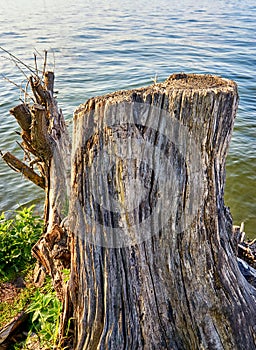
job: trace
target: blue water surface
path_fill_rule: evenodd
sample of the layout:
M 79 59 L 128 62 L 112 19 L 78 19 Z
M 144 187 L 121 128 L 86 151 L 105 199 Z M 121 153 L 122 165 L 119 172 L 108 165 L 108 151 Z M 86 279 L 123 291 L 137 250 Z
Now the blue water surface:
M 99 0 L 94 1 L 82 0 L 73 1 L 49 0 L 0 0 L 0 46 L 11 52 L 28 64 L 34 65 L 34 53 L 38 54 L 38 64 L 42 63 L 39 53 L 48 50 L 49 68 L 55 71 L 59 105 L 62 109 L 67 120 L 71 121 L 74 109 L 90 97 L 121 89 L 127 89 L 151 84 L 156 75 L 158 81 L 162 81 L 175 72 L 188 72 L 216 74 L 236 81 L 239 87 L 240 103 L 227 162 L 227 181 L 225 193 L 225 202 L 231 209 L 235 225 L 244 220 L 246 232 L 252 236 L 256 234 L 255 202 L 256 158 L 255 103 L 256 81 L 256 34 L 255 30 L 256 8 L 254 0 L 233 1 L 183 0 L 178 1 L 162 0 L 155 1 Z M 36 202 L 43 202 L 44 194 L 39 188 L 23 180 L 20 174 L 15 173 L 0 160 L 0 211 L 16 208 L 20 205 Z M 22 152 L 16 142 L 20 138 L 14 133 L 18 128 L 14 120 L 8 113 L 9 109 L 19 103 L 19 97 L 23 98 L 18 87 L 0 77 L 0 149 L 4 152 L 8 150 L 19 156 Z M 19 86 L 22 82 L 25 87 L 25 75 L 2 53 L 0 59 L 0 73 Z

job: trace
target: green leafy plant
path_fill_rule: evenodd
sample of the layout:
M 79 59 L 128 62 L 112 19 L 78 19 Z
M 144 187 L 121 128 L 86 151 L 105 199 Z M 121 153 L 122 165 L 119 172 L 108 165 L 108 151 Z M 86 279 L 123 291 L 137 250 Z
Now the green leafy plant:
M 27 340 L 14 344 L 11 349 L 26 349 L 26 345 L 27 341 L 36 341 L 46 349 L 54 349 L 58 334 L 59 323 L 62 307 L 61 303 L 52 287 L 50 278 L 47 277 L 44 286 L 39 289 L 34 287 L 30 280 L 26 284 L 26 288 L 19 293 L 13 301 L 0 302 L 0 321 L 2 325 L 14 316 L 20 311 L 25 309 L 29 316 L 29 320 L 27 326 L 28 336 Z M 15 211 L 15 215 L 10 218 L 6 218 L 4 212 L 0 216 L 0 282 L 4 282 L 12 279 L 21 274 L 27 277 L 32 273 L 35 259 L 31 256 L 31 248 L 41 236 L 43 227 L 43 221 L 38 217 L 33 215 L 34 206 Z M 70 271 L 65 269 L 64 273 L 65 279 L 68 279 Z
M 30 206 L 29 208 L 24 208 L 15 212 L 15 216 L 13 218 L 7 219 L 3 212 L 0 216 L 0 281 L 6 281 L 12 279 L 17 275 L 25 271 L 31 264 L 34 260 L 31 254 L 31 249 L 42 234 L 43 221 L 38 217 L 33 215 L 34 206 Z
M 35 332 L 39 336 L 41 345 L 46 345 L 50 348 L 54 348 L 57 339 L 58 333 L 60 314 L 61 316 L 62 305 L 61 301 L 57 297 L 56 293 L 52 288 L 50 279 L 47 277 L 47 282 L 42 290 L 37 289 L 35 293 L 31 299 L 29 307 L 28 306 L 27 311 L 31 316 L 31 322 L 32 324 L 31 331 Z

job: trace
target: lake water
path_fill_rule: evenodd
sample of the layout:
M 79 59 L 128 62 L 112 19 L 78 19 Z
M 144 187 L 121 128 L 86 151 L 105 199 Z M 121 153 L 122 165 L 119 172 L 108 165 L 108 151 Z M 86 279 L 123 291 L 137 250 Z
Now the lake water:
M 90 97 L 121 89 L 128 89 L 151 84 L 156 75 L 158 81 L 162 81 L 175 72 L 187 72 L 216 74 L 236 81 L 239 87 L 240 103 L 227 162 L 227 178 L 225 194 L 226 205 L 230 206 L 235 224 L 245 221 L 245 231 L 252 237 L 256 236 L 255 200 L 256 194 L 255 184 L 256 176 L 256 132 L 255 128 L 256 112 L 255 102 L 256 84 L 256 34 L 255 30 L 256 16 L 255 0 L 232 1 L 218 0 L 182 0 L 178 1 L 164 0 L 138 1 L 116 0 L 77 1 L 43 0 L 0 0 L 0 46 L 16 55 L 27 64 L 33 64 L 33 52 L 48 50 L 50 68 L 54 68 L 56 79 L 55 89 L 59 91 L 58 100 L 66 118 L 71 121 L 74 109 Z M 43 203 L 43 192 L 35 186 L 23 180 L 20 174 L 16 174 L 0 160 L 0 211 L 17 208 L 20 204 Z M 20 138 L 14 133 L 18 128 L 12 116 L 8 114 L 9 109 L 19 103 L 20 92 L 18 88 L 0 77 L 0 149 L 4 152 L 9 150 L 18 156 L 22 154 L 16 142 Z M 0 58 L 0 73 L 19 85 L 25 78 L 3 52 Z M 41 57 L 37 54 L 39 63 Z

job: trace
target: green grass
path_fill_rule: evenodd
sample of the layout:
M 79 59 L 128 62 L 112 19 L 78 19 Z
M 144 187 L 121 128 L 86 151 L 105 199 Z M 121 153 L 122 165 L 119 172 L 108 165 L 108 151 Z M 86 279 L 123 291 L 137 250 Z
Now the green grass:
M 0 302 L 0 329 L 13 318 L 20 312 L 25 309 L 31 299 L 31 298 L 35 292 L 35 288 L 33 284 L 32 283 L 32 277 L 30 273 L 26 278 L 26 281 L 27 287 L 23 289 L 21 289 L 20 293 L 16 296 L 14 300 L 8 301 Z

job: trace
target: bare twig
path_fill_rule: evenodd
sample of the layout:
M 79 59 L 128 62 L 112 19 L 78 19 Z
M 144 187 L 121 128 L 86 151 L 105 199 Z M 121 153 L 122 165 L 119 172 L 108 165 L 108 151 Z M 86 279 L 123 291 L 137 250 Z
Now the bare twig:
M 15 65 L 18 69 L 25 77 L 27 80 L 27 74 L 25 72 L 18 64 L 15 60 L 9 57 L 1 56 L 3 58 L 9 61 L 10 61 L 15 64 Z
M 2 74 L 1 73 L 2 78 L 15 86 L 24 93 L 34 102 L 35 102 L 35 98 L 34 100 L 33 96 L 29 95 L 26 90 L 25 90 L 20 86 L 13 81 L 8 78 Z
M 2 74 L 1 73 L 2 78 L 15 86 L 19 89 L 22 89 L 23 92 L 25 92 L 23 88 L 22 88 L 17 84 L 13 81 L 8 78 Z
M 25 87 L 24 98 L 24 102 L 26 105 L 26 99 L 28 95 L 29 97 L 29 94 L 27 92 L 29 85 L 29 79 L 28 79 Z
M 28 69 L 29 71 L 35 75 L 35 73 L 34 69 L 30 68 L 32 67 L 26 64 L 21 60 L 17 57 L 7 50 L 0 46 L 0 50 L 1 50 L 8 54 L 12 59 L 12 61 L 17 63 L 17 62 Z
M 250 242 L 247 244 L 250 246 L 254 244 L 255 244 L 256 240 L 256 238 L 254 239 Z
M 43 77 L 44 77 L 46 69 L 47 61 L 47 52 L 45 49 L 44 54 L 45 52 L 44 60 L 43 73 Z
M 34 52 L 34 56 L 35 66 L 36 74 L 38 77 L 38 72 L 37 61 L 37 57 L 35 53 Z
M 42 58 L 42 61 L 44 59 L 41 53 L 35 48 L 34 47 L 35 52 Z M 41 70 L 40 72 L 42 72 Z

